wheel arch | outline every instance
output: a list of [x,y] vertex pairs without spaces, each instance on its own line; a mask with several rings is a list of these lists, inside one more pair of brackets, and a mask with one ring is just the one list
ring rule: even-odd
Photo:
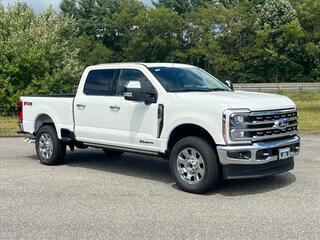
[[200,137],[206,140],[209,144],[213,146],[215,150],[216,143],[214,139],[207,129],[197,124],[189,123],[185,123],[177,126],[170,132],[167,144],[167,154],[171,154],[170,153],[175,143],[182,139],[182,138],[190,136],[195,136]]
[[53,126],[56,131],[55,123],[54,125],[54,121],[48,114],[44,113],[42,113],[38,115],[35,121],[34,126],[34,133],[36,134],[41,127],[45,125],[49,125]]

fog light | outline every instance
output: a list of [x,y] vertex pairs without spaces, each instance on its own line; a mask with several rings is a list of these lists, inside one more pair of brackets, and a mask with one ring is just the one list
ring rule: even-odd
[[237,159],[248,160],[251,158],[251,152],[249,151],[228,151],[227,154],[228,157],[231,158]]
[[258,150],[256,153],[256,159],[259,160],[265,160],[267,159],[273,155],[273,149],[261,149],[263,150]]

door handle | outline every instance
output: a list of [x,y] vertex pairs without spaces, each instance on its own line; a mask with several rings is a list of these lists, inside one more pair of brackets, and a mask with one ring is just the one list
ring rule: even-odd
[[108,107],[111,108],[109,109],[116,111],[120,110],[120,106],[116,105],[112,105]]
[[79,110],[83,110],[86,106],[85,104],[76,104],[76,105]]

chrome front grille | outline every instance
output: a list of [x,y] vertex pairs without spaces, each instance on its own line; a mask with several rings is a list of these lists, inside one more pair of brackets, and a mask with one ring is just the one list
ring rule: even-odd
[[245,130],[247,133],[247,137],[255,141],[259,141],[266,140],[283,137],[296,135],[297,133],[298,122],[297,117],[297,109],[290,109],[288,110],[262,111],[260,112],[251,112],[248,116],[247,122],[247,126]]

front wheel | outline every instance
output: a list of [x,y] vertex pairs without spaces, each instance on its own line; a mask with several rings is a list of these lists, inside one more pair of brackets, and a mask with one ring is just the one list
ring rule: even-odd
[[41,127],[38,131],[36,135],[36,143],[35,141],[37,155],[41,163],[45,165],[54,165],[58,164],[62,162],[64,158],[66,150],[66,147],[58,138],[55,128],[49,125],[46,125]]
[[193,193],[204,193],[218,184],[220,174],[217,156],[212,146],[209,145],[208,142],[201,138],[197,137],[186,137],[177,142],[174,146],[171,152],[170,157],[170,169],[178,187],[185,191]]

